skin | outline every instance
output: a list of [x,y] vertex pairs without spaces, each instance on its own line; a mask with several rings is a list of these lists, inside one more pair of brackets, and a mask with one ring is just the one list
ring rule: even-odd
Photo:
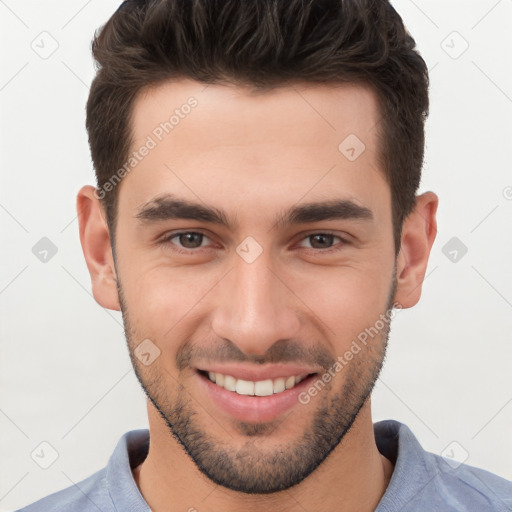
[[[201,352],[215,360],[222,347],[250,363],[269,361],[289,339],[291,354],[313,354],[303,361],[314,364],[321,374],[322,364],[344,354],[358,334],[374,324],[393,302],[407,309],[418,302],[436,229],[437,196],[430,191],[418,196],[415,209],[404,221],[399,255],[395,258],[391,210],[391,192],[377,159],[378,100],[371,89],[354,83],[341,86],[301,84],[256,94],[242,87],[200,84],[187,79],[155,86],[137,98],[132,119],[133,149],[139,148],[153,130],[192,95],[199,103],[120,183],[115,261],[104,212],[90,185],[82,188],[78,195],[80,237],[96,301],[105,308],[122,310],[130,353],[138,379],[148,395],[148,413],[151,441],[147,459],[133,471],[135,482],[153,511],[198,509],[208,511],[375,510],[393,474],[393,464],[378,452],[374,439],[370,393],[382,365],[389,329],[383,329],[306,405],[298,403],[274,422],[238,421],[206,399],[195,368],[202,364]],[[295,483],[275,492],[247,494],[211,479],[220,472],[217,458],[221,452],[230,459],[233,475],[260,483],[286,480],[286,468],[300,467],[300,447],[318,417],[325,418],[323,436],[333,442]],[[144,222],[135,217],[142,207],[164,192],[220,209],[235,223],[229,228],[202,221],[179,219]],[[275,224],[275,216],[296,204],[345,198],[371,210],[373,219],[340,219],[285,226]],[[179,429],[174,412],[178,404],[190,424],[181,428],[184,439],[191,430],[206,442],[196,454],[202,470],[171,432]],[[349,161],[337,148],[348,134],[356,134],[367,149],[354,161]],[[143,339],[150,339],[161,352],[150,366],[143,365],[133,353]],[[247,236],[253,237],[264,251],[249,265],[235,250]],[[178,230],[205,234],[194,246],[179,237],[162,242]],[[331,242],[317,239],[310,236],[327,231],[335,235]],[[274,453],[285,453],[284,463],[266,464]],[[236,458],[237,452],[244,455],[243,465]]]

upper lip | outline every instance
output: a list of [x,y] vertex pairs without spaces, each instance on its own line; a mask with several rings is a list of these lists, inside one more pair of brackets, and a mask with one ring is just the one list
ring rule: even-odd
[[209,364],[197,368],[198,370],[208,372],[220,373],[225,375],[229,375],[235,378],[250,381],[261,381],[271,379],[273,380],[281,377],[286,378],[293,376],[305,376],[313,373],[317,373],[318,369],[305,366],[286,364],[274,364],[257,366],[253,365],[235,364]]

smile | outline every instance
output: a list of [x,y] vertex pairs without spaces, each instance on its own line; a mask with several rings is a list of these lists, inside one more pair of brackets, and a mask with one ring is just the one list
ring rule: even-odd
[[281,393],[294,387],[307,377],[308,374],[286,377],[280,377],[273,379],[254,381],[239,379],[232,376],[214,372],[208,372],[207,375],[210,381],[223,388],[228,391],[236,393],[240,395],[261,396],[268,396]]
[[247,422],[267,422],[272,421],[287,412],[297,407],[303,407],[299,401],[299,396],[319,374],[319,368],[305,365],[281,364],[263,365],[223,363],[208,363],[201,367],[196,367],[197,383],[199,387],[199,396],[208,397],[207,408],[212,408],[211,414],[215,416],[220,412],[227,414],[230,418]]

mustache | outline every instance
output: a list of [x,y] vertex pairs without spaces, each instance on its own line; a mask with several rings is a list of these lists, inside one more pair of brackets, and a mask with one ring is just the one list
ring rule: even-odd
[[259,364],[259,365],[285,363],[305,364],[311,366],[320,366],[326,371],[335,364],[336,358],[327,352],[326,348],[318,344],[310,346],[291,340],[283,340],[275,343],[262,355],[256,355],[246,354],[232,342],[226,339],[226,342],[213,347],[200,345],[187,342],[178,353],[176,358],[177,368],[181,371],[191,367],[201,361],[215,362],[220,363],[233,362]]

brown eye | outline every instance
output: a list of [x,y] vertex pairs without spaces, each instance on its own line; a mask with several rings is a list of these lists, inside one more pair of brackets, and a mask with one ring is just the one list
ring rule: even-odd
[[330,248],[333,242],[334,236],[329,234],[319,233],[321,234],[315,234],[308,237],[312,243],[311,244],[313,248],[320,249]]
[[[332,251],[337,250],[336,245],[340,245],[342,246],[348,242],[340,236],[330,233],[318,232],[320,233],[314,233],[309,235],[304,238],[302,244],[304,241],[308,241],[310,245],[301,245],[302,247],[310,249],[315,249],[321,252],[328,252]],[[342,242],[341,243],[335,244],[336,239]]]
[[172,248],[178,252],[197,252],[194,250],[204,247],[203,241],[210,239],[202,233],[198,232],[179,232],[171,234],[163,239],[161,243],[172,246]]
[[188,233],[183,233],[176,235],[181,245],[185,248],[192,249],[200,247],[204,236],[200,233],[190,232]]

